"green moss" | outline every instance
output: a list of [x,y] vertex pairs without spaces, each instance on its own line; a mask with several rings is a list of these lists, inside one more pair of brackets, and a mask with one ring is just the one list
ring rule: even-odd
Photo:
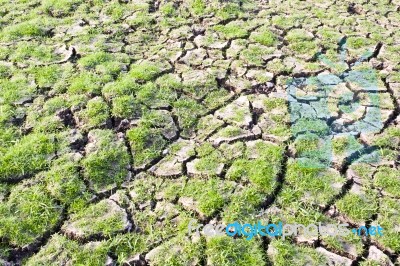
[[320,140],[318,136],[313,134],[309,134],[307,135],[303,135],[299,137],[296,139],[294,144],[295,144],[296,153],[297,153],[300,155],[305,152],[316,150],[319,146],[319,142]]
[[273,54],[274,48],[250,44],[248,48],[242,51],[240,56],[244,61],[246,63],[249,65],[261,66],[264,64],[264,60],[261,58],[265,55]]
[[168,2],[170,3],[166,3],[160,7],[160,11],[162,12],[164,16],[168,17],[172,17],[176,15],[176,7],[173,2]]
[[318,120],[305,118],[300,118],[296,123],[296,124],[292,126],[292,133],[295,135],[301,132],[304,132],[309,131],[314,133],[320,136],[326,135],[329,133],[329,129],[327,125],[326,126],[326,122]]
[[301,41],[297,42],[289,44],[289,48],[294,51],[298,53],[305,54],[312,56],[318,51],[318,48],[316,43],[312,41]]
[[293,29],[288,32],[285,38],[286,40],[290,42],[294,42],[309,41],[313,39],[313,37],[308,34],[304,29]]
[[235,181],[239,181],[241,178],[246,177],[248,176],[248,172],[249,164],[248,160],[244,159],[239,159],[235,160],[227,172],[226,177],[227,179]]
[[[285,179],[293,191],[287,194],[291,196],[287,200],[288,205],[292,201],[303,202],[315,206],[321,206],[326,204],[336,195],[340,194],[340,186],[343,185],[345,180],[341,177],[339,173],[332,170],[312,168],[305,166],[297,161],[293,160],[289,161]],[[285,201],[285,198],[281,199]]]
[[39,42],[35,41],[20,41],[16,46],[14,52],[10,56],[9,60],[13,62],[18,62],[23,64],[30,63],[37,64],[37,62],[50,62],[60,60],[62,59],[60,55],[56,55],[53,51],[53,49],[49,46],[44,45]]
[[108,241],[106,250],[109,252],[113,252],[118,257],[118,262],[122,265],[127,259],[132,257],[140,253],[144,253],[148,249],[145,236],[140,234],[132,233],[134,234],[119,234],[114,237]]
[[11,75],[13,68],[10,66],[5,65],[7,64],[0,64],[0,79],[2,79],[9,78]]
[[176,101],[173,105],[173,111],[175,115],[177,115],[180,127],[183,129],[183,134],[190,135],[194,130],[196,126],[198,119],[200,115],[204,114],[205,110],[204,106],[198,103],[194,100],[187,97],[182,97]]
[[376,145],[383,148],[383,147],[388,148],[393,148],[395,149],[400,142],[400,129],[398,128],[389,127],[381,134],[377,136],[377,138],[372,142]]
[[[214,149],[210,146],[209,148],[207,144],[201,146],[200,149],[196,149],[201,157],[196,163],[195,166],[196,170],[208,175],[214,175],[217,171],[224,159],[219,151]],[[210,150],[213,149],[212,151]]]
[[180,265],[191,264],[195,265],[205,258],[204,251],[204,247],[200,241],[196,242],[191,242],[189,238],[183,237],[176,237],[168,241],[167,241],[160,246],[160,254],[150,261],[152,265],[164,265],[169,266]]
[[362,37],[349,37],[347,40],[347,44],[348,48],[353,49],[360,49],[368,46],[372,44],[372,41]]
[[241,7],[239,4],[239,3],[232,2],[227,2],[221,7],[223,8],[218,8],[216,11],[216,16],[224,20],[231,18],[239,17],[243,12]]
[[52,136],[38,133],[39,134],[32,134],[25,136],[20,140],[18,141],[4,153],[0,154],[0,179],[7,180],[18,179],[35,173],[46,168],[55,152],[55,145]]
[[89,54],[79,60],[78,63],[80,66],[88,70],[93,70],[98,73],[105,76],[109,76],[111,78],[117,77],[117,76],[125,66],[129,64],[130,60],[129,57],[123,54],[113,54],[101,51]]
[[11,244],[20,247],[33,243],[34,241],[56,225],[60,218],[61,212],[61,207],[57,205],[53,199],[46,193],[44,187],[40,184],[36,184],[22,183],[13,188],[7,202],[0,205],[0,224],[2,224],[0,231],[0,236],[9,240]]
[[218,132],[218,135],[229,138],[231,137],[235,137],[240,135],[244,133],[244,132],[241,128],[237,127],[229,126],[231,127],[226,127],[222,129]]
[[197,15],[203,15],[205,13],[206,9],[206,3],[202,0],[191,0],[190,3],[190,7],[194,14]]
[[127,149],[122,140],[118,140],[111,130],[92,130],[89,134],[96,142],[93,143],[94,147],[93,146],[82,161],[82,165],[84,168],[84,177],[89,180],[93,188],[97,191],[108,190],[112,188],[116,185],[119,185],[127,178],[128,174],[129,156],[127,152]]
[[175,91],[169,88],[165,87],[159,87],[154,84],[155,83],[149,82],[144,85],[141,88],[137,93],[137,100],[150,107],[164,107],[169,106],[177,99],[177,95]]
[[111,82],[106,84],[102,89],[102,93],[107,100],[111,100],[114,97],[118,96],[133,95],[143,87],[137,83],[136,83],[134,79],[126,75],[122,75],[117,81]]
[[[362,254],[363,250],[363,247],[362,238],[355,234],[351,233],[343,237],[339,235],[335,236],[323,236],[321,237],[324,243],[327,247],[328,248],[336,253],[344,252],[348,252],[348,246],[355,247],[355,250],[356,254]],[[327,224],[333,224],[337,223],[336,221],[332,220],[326,223]]]
[[88,69],[92,69],[96,67],[96,66],[111,60],[114,57],[110,54],[102,51],[98,52],[96,52],[83,57],[78,62],[79,65]]
[[131,26],[136,27],[145,27],[143,28],[149,27],[153,25],[155,21],[154,22],[154,17],[146,11],[137,11],[139,12],[135,12],[134,16],[130,17],[126,22]]
[[380,244],[385,248],[389,248],[395,252],[400,252],[400,239],[398,236],[398,232],[397,227],[400,222],[398,211],[400,207],[398,200],[386,197],[380,200],[380,207],[377,220],[370,225],[380,225],[383,229],[383,235],[373,239]]
[[7,148],[11,147],[21,136],[21,132],[19,132],[18,128],[10,126],[11,127],[0,127],[0,154],[4,154],[6,152]]

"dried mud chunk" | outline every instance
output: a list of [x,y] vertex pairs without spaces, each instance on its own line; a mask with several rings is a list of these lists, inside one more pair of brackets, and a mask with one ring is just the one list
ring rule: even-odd
[[252,121],[252,116],[250,112],[250,107],[249,102],[246,96],[241,96],[230,104],[223,108],[216,111],[215,114],[216,117],[230,123],[243,127],[249,127]]
[[198,66],[202,64],[204,60],[207,56],[207,53],[205,49],[200,48],[198,49],[187,51],[186,55],[180,59],[181,61],[190,66]]
[[70,218],[62,227],[62,231],[67,235],[75,239],[87,239],[91,237],[112,235],[121,232],[125,232],[130,230],[132,226],[127,217],[127,213],[114,202],[114,201],[106,199],[79,211],[78,213],[72,214]]
[[244,140],[248,139],[252,139],[255,137],[254,133],[249,130],[246,130],[239,127],[231,126],[227,126],[220,130],[215,134],[211,136],[209,140],[214,144],[212,145],[218,146],[222,143],[231,143],[235,141],[243,139]]
[[200,119],[197,125],[197,139],[201,141],[203,141],[212,134],[225,123],[221,120],[217,119],[215,116],[211,115],[207,115],[207,116],[200,118]]
[[175,177],[181,175],[183,170],[182,163],[179,163],[177,159],[173,157],[165,157],[158,163],[152,167],[151,166],[150,171],[154,173],[156,176],[163,177]]
[[209,164],[204,160],[206,159],[196,159],[186,164],[188,165],[187,166],[187,170],[189,175],[206,175],[204,176],[213,175],[217,175],[217,176],[221,175],[222,171],[223,171],[224,165],[223,163],[215,163],[210,161]]
[[333,253],[330,252],[323,248],[319,247],[316,250],[320,253],[325,257],[328,259],[327,265],[332,266],[336,265],[351,266],[353,261],[345,257],[342,257]]
[[373,246],[370,246],[367,259],[373,261],[380,263],[387,266],[392,266],[394,265],[391,261],[389,257],[383,252],[377,248],[378,247],[371,245]]

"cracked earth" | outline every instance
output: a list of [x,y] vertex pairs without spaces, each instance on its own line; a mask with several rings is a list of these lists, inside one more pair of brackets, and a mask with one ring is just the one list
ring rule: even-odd
[[[106,1],[0,1],[0,265],[350,265],[400,265],[400,17],[400,1],[257,1],[182,0]],[[252,239],[188,235],[188,222],[193,219],[202,224],[274,222],[310,224],[331,224],[348,223],[352,227],[380,225],[384,230],[384,236],[355,235],[328,237],[320,234],[316,237],[297,236],[288,238],[256,237]]]

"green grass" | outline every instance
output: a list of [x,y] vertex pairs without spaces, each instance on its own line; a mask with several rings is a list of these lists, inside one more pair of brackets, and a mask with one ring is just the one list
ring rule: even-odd
[[361,195],[352,193],[347,194],[341,199],[336,203],[336,205],[340,213],[344,214],[348,218],[357,223],[362,224],[367,220],[371,218],[374,213],[376,213],[378,205],[376,197],[376,192],[372,191],[369,189],[363,189]]
[[327,259],[322,256],[322,254],[317,253],[313,248],[307,247],[298,247],[286,241],[278,240],[273,240],[270,245],[273,250],[274,250],[271,261],[276,265],[281,266],[290,264],[291,265],[308,265],[306,264],[315,265],[322,265],[327,263]]
[[[227,203],[230,196],[230,193],[233,189],[233,184],[229,182],[224,182],[216,178],[211,178],[205,181],[198,179],[190,179],[182,191],[181,196],[188,197],[192,197],[196,201],[198,205],[198,209],[201,213],[207,217],[211,217],[217,212],[221,210],[223,206]],[[207,193],[203,189],[204,185],[207,186]]]
[[240,21],[235,21],[229,23],[225,25],[217,25],[213,27],[215,31],[220,33],[223,37],[227,39],[242,38],[247,36],[248,34],[245,23],[244,23]]
[[136,118],[140,117],[143,108],[142,107],[132,95],[127,95],[123,96],[115,97],[112,102],[112,112],[111,112],[114,117],[123,118]]
[[247,187],[240,189],[236,189],[234,195],[232,195],[231,200],[226,206],[221,216],[224,223],[229,223],[236,221],[244,223],[252,222],[252,215],[257,213],[257,211],[265,199],[266,195],[253,187]]
[[266,46],[274,46],[277,42],[277,36],[267,29],[265,29],[261,31],[258,31],[250,35],[250,40],[251,40]]
[[55,152],[55,145],[53,137],[51,135],[38,133],[39,134],[31,134],[23,137],[8,149],[0,154],[0,180],[14,180],[28,176],[46,168],[50,163],[51,158]]
[[124,211],[120,209],[115,209],[116,204],[109,200],[103,200],[95,204],[89,205],[87,208],[81,209],[77,212],[72,214],[67,222],[63,226],[62,230],[68,230],[69,227],[78,229],[78,234],[73,237],[80,239],[83,239],[90,236],[94,234],[101,234],[105,236],[109,236],[117,232],[126,230],[126,225],[124,222]]
[[234,239],[230,237],[224,236],[222,237],[214,237],[207,240],[206,250],[206,254],[210,263],[214,265],[228,266],[229,265],[265,265],[265,256],[263,251],[261,245],[260,241],[256,240],[248,241],[244,239]]
[[160,156],[162,150],[166,144],[166,142],[163,138],[160,133],[157,129],[153,129],[143,126],[138,126],[140,127],[133,128],[127,131],[127,137],[130,143],[134,159],[134,167],[140,167],[149,163],[153,160]]
[[22,75],[16,75],[9,79],[0,79],[0,84],[1,88],[0,95],[0,103],[5,104],[13,104],[17,103],[22,100],[31,98],[35,95],[36,91],[35,87],[28,83],[28,81],[26,77]]
[[397,253],[400,249],[400,239],[398,236],[398,232],[397,227],[399,223],[399,218],[398,211],[400,206],[398,200],[392,199],[387,197],[380,200],[380,208],[378,212],[378,219],[370,225],[380,225],[383,229],[383,235],[375,238],[375,240],[380,244],[387,248]]
[[46,34],[46,30],[41,20],[31,20],[27,21],[13,24],[8,26],[4,28],[0,34],[0,39],[7,40],[5,41],[14,40],[24,37],[44,37]]
[[108,105],[104,101],[101,97],[95,97],[88,101],[87,104],[86,109],[81,110],[77,115],[83,128],[85,129],[89,129],[97,127],[101,127],[106,125],[110,117],[110,113]]
[[159,66],[153,62],[149,62],[145,61],[140,63],[132,65],[129,73],[131,77],[137,80],[142,81],[149,81],[153,79],[158,76],[161,72],[161,70]]
[[339,173],[332,170],[325,169],[311,168],[304,165],[295,160],[291,160],[289,161],[285,179],[287,183],[293,190],[287,195],[290,195],[289,201],[293,200],[301,202],[314,206],[326,205],[334,196],[340,194],[340,188],[344,183],[345,180],[339,175]]
[[116,185],[119,185],[127,178],[128,174],[129,156],[126,147],[122,141],[117,139],[111,130],[102,130],[97,129],[88,133],[96,141],[90,145],[92,147],[88,150],[86,157],[82,160],[82,165],[84,169],[83,173],[85,178],[89,181],[93,189],[97,191],[109,190]]
[[26,261],[26,265],[30,266],[39,265],[58,265],[64,263],[69,263],[79,265],[103,265],[107,260],[108,246],[106,242],[101,242],[84,244],[82,245],[75,241],[71,240],[60,234],[54,234],[42,249],[36,254]]
[[34,241],[56,225],[60,218],[61,212],[61,206],[57,205],[55,201],[46,193],[43,185],[26,182],[18,185],[11,190],[11,193],[6,203],[0,205],[0,224],[2,224],[0,231],[0,236],[9,240],[10,244],[20,247],[33,243]]
[[79,168],[79,164],[73,159],[73,155],[68,154],[61,157],[54,161],[52,166],[49,171],[44,172],[39,175],[43,177],[46,189],[52,197],[58,200],[63,204],[68,206],[72,206],[72,208],[81,204],[87,204],[84,198],[88,195],[87,189],[83,181],[80,177]]
[[71,13],[83,2],[80,0],[60,0],[62,1],[56,0],[46,0],[41,3],[44,10],[48,13],[55,17],[62,17]]
[[377,187],[381,188],[386,192],[396,197],[400,197],[400,170],[399,170],[385,166],[379,168],[377,172],[375,173],[374,178],[374,185]]

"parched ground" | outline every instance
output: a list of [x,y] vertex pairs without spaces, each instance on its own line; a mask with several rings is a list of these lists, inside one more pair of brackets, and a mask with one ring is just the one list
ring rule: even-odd
[[[333,1],[311,0],[267,1],[177,0],[143,1],[22,0],[14,1],[0,0],[0,265],[356,265],[391,265],[400,264],[400,7],[399,0]],[[284,239],[257,236],[252,239],[188,235],[188,223],[192,218],[203,224],[273,222],[312,224],[335,224],[347,222],[351,227],[379,225],[384,228],[384,236],[293,237]]]

